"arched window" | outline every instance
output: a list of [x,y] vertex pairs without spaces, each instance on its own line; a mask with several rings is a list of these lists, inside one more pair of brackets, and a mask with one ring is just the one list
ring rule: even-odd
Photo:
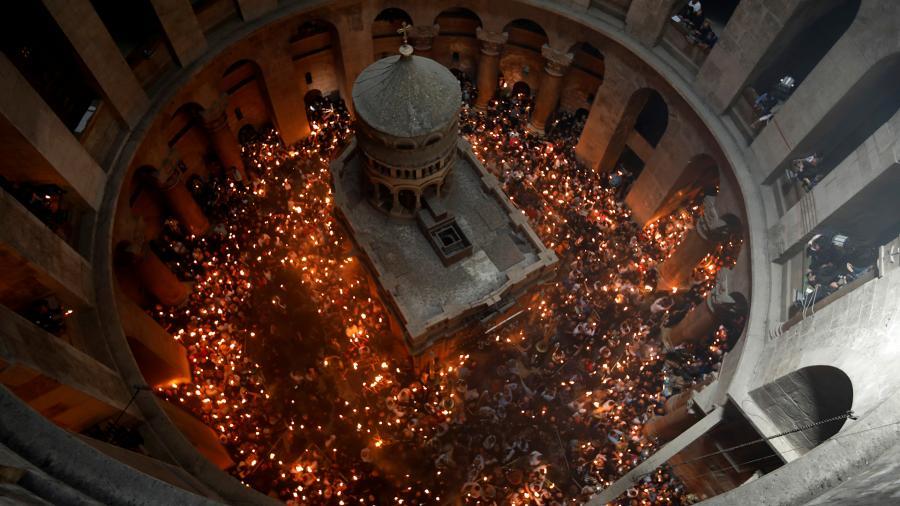
[[378,198],[379,206],[384,209],[390,211],[393,206],[393,195],[391,191],[387,186],[382,183],[378,183]]
[[406,189],[399,192],[399,201],[402,208],[406,211],[410,213],[414,212],[416,209],[416,197],[415,193],[411,190]]
[[169,139],[168,146],[173,147],[193,128],[200,125],[200,115],[204,109],[194,102],[190,102],[183,105],[175,112],[167,126],[167,132]]
[[[403,24],[412,25],[413,21],[409,14],[401,9],[395,8],[388,8],[381,11],[376,17],[372,26],[372,33],[373,39],[380,39],[384,38],[388,39],[397,38],[399,41],[400,35],[397,31]],[[395,46],[394,51],[397,51]]]
[[687,204],[701,200],[706,195],[716,195],[718,191],[720,172],[715,159],[705,153],[692,157],[682,170],[679,177],[672,185],[671,189],[654,215],[653,219],[664,216]]
[[531,89],[529,85],[523,81],[518,81],[513,85],[512,92],[513,95],[531,96]]
[[234,115],[240,120],[252,124],[258,128],[271,122],[271,107],[264,77],[259,66],[256,62],[247,59],[237,61],[228,67],[224,73],[218,88],[229,96],[229,103],[241,112]]
[[543,45],[548,43],[548,38],[545,30],[537,23],[529,19],[515,19],[505,26],[504,31],[509,34],[507,43],[512,45],[530,49],[534,51],[540,52]]
[[447,36],[464,36],[475,37],[477,28],[482,26],[481,20],[477,14],[470,10],[465,8],[450,8],[440,13],[435,19],[433,24],[438,24],[440,27],[440,34]]

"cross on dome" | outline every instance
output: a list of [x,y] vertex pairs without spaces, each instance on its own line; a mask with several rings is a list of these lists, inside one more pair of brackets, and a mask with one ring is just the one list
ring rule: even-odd
[[402,35],[403,39],[403,44],[406,45],[408,44],[408,35],[410,31],[411,31],[413,27],[404,21],[401,27],[397,31],[398,34]]

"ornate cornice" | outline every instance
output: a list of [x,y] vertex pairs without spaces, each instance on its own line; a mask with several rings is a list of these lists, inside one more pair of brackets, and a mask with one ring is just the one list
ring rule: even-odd
[[227,115],[228,97],[226,94],[222,94],[207,107],[202,111],[200,115],[205,127],[210,130],[214,130],[226,127],[227,125]]
[[557,77],[562,77],[568,69],[572,62],[574,57],[573,53],[568,52],[553,48],[546,44],[544,44],[541,51],[542,55],[546,59],[545,70],[549,75]]
[[414,25],[409,35],[410,40],[413,46],[416,51],[427,51],[431,49],[434,37],[438,35],[441,27],[437,24],[433,25]]
[[481,52],[486,55],[491,56],[499,55],[503,47],[506,43],[508,39],[508,32],[495,32],[484,30],[480,27],[476,29],[476,35],[481,44]]

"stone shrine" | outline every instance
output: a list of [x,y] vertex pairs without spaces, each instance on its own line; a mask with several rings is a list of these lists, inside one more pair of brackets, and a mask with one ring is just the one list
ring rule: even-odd
[[512,305],[529,287],[552,276],[558,260],[554,252],[543,245],[528,223],[523,213],[512,204],[493,175],[489,174],[475,156],[468,142],[459,135],[459,111],[462,103],[459,82],[447,68],[433,60],[413,54],[413,48],[405,43],[398,54],[379,60],[363,70],[355,82],[352,94],[356,120],[356,137],[331,166],[335,190],[335,210],[353,238],[378,285],[378,290],[392,312],[394,327],[404,335],[406,345],[413,355],[420,355],[444,337],[477,322],[488,324]]

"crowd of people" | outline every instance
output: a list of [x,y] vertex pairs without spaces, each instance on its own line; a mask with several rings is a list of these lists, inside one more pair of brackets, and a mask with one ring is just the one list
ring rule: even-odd
[[753,104],[753,108],[758,117],[750,126],[755,128],[769,123],[778,111],[791,95],[796,85],[795,79],[789,75],[785,75],[768,90],[758,95]]
[[[740,328],[724,326],[696,343],[666,350],[658,338],[662,327],[676,324],[711,288],[717,270],[732,261],[726,248],[715,251],[698,266],[690,290],[658,291],[656,270],[692,227],[702,207],[693,201],[642,230],[633,222],[612,177],[602,178],[575,160],[574,148],[585,119],[582,115],[557,113],[541,138],[525,128],[533,103],[528,95],[503,93],[480,112],[466,103],[461,112],[461,131],[487,168],[499,178],[513,201],[526,213],[539,236],[561,257],[557,279],[539,286],[524,304],[521,316],[492,331],[461,342],[453,358],[417,368],[389,327],[388,312],[372,293],[368,274],[333,214],[328,162],[344,147],[354,131],[341,100],[324,98],[309,108],[312,135],[295,146],[282,146],[274,130],[265,129],[243,147],[250,180],[243,183],[220,175],[192,181],[191,188],[214,227],[204,237],[190,237],[176,221],[168,221],[154,246],[170,267],[195,288],[183,307],[155,307],[151,313],[188,349],[192,382],[161,387],[158,394],[194,414],[214,429],[235,463],[230,471],[248,485],[294,504],[422,504],[426,503],[567,504],[582,502],[652,454],[657,443],[641,430],[648,419],[664,413],[665,398],[708,379]],[[619,504],[688,504],[695,501],[671,471],[660,467],[629,490]],[[476,94],[470,80],[460,74],[464,97],[470,102]]]
[[12,196],[55,233],[64,239],[68,240],[68,229],[70,218],[70,213],[63,202],[64,190],[55,184],[22,182],[10,181],[0,175],[0,188],[7,193]]
[[713,29],[710,21],[705,15],[700,0],[689,0],[677,15],[673,16],[673,20],[684,25],[687,32],[687,37],[692,43],[701,48],[708,51],[718,42],[718,37]]
[[25,318],[47,332],[58,337],[62,336],[66,329],[66,318],[72,314],[72,310],[64,308],[55,297],[52,296],[35,300],[26,307],[22,314]]
[[808,261],[808,268],[806,272],[807,287],[802,292],[801,296],[796,299],[795,305],[802,308],[807,308],[856,279],[866,272],[872,269],[875,263],[876,251],[872,248],[859,244],[855,244],[848,236],[841,234],[820,233],[815,235],[808,241],[806,249],[806,257]]
[[810,155],[792,160],[791,166],[788,170],[788,178],[800,184],[805,191],[810,191],[825,175],[820,166],[822,159],[818,154],[814,153]]

